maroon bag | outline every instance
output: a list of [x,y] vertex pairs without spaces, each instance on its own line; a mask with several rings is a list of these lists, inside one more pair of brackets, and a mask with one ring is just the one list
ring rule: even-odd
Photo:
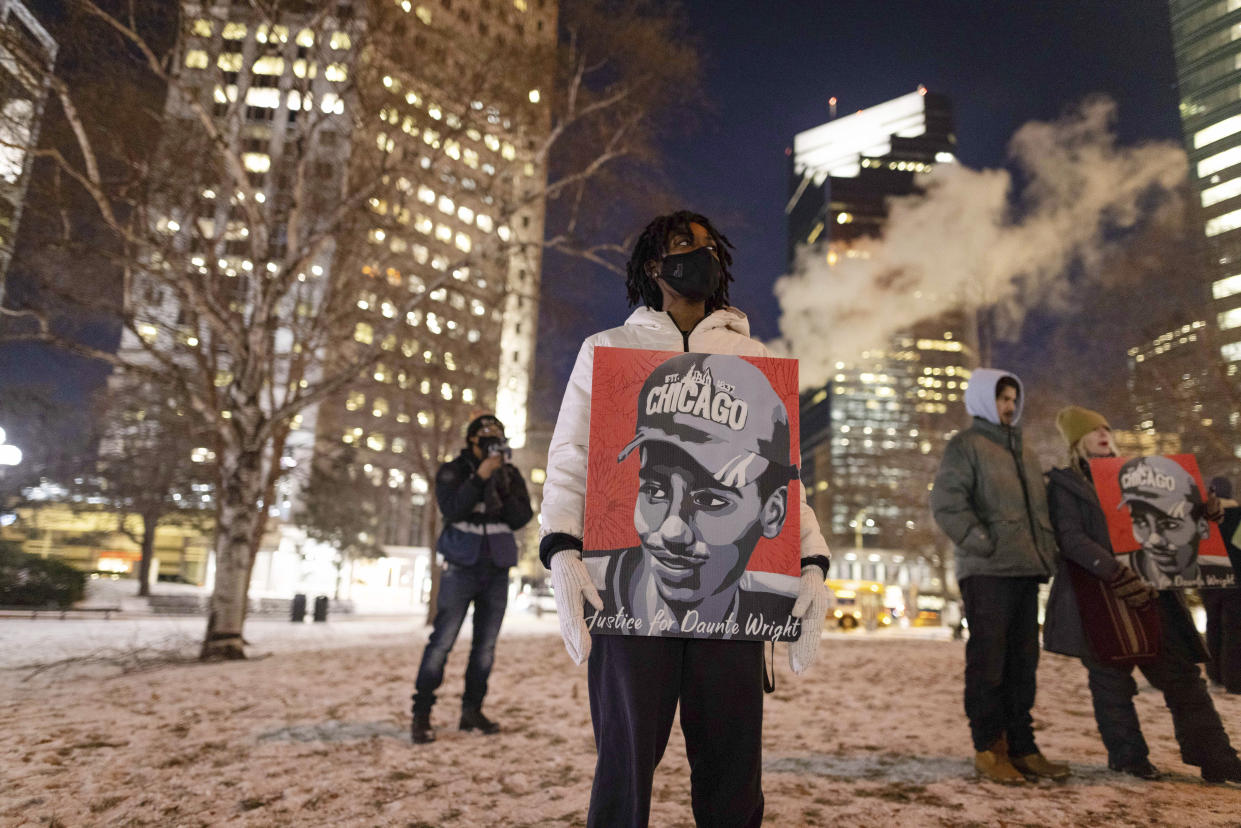
[[1066,561],[1076,597],[1084,631],[1093,654],[1102,663],[1114,666],[1146,664],[1154,661],[1160,651],[1162,635],[1156,602],[1152,601],[1140,609],[1132,608],[1119,598],[1111,586],[1074,562]]

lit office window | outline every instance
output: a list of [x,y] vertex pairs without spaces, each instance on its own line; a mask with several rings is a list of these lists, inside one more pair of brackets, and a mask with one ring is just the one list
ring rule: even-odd
[[1218,323],[1221,330],[1227,330],[1241,326],[1241,308],[1235,308],[1218,315]]
[[382,451],[385,446],[385,438],[383,434],[377,433],[373,433],[367,437],[366,443],[368,448],[377,451]]
[[1197,173],[1199,178],[1205,178],[1219,171],[1237,164],[1241,162],[1241,146],[1237,146],[1228,149],[1204,159],[1197,164]]
[[1193,137],[1193,147],[1197,149],[1234,134],[1241,132],[1241,115],[1235,115],[1208,126],[1196,132]]
[[373,329],[370,324],[362,322],[358,322],[355,327],[354,337],[355,341],[365,344],[373,344]]
[[1221,354],[1226,361],[1231,362],[1241,361],[1241,342],[1225,343],[1221,348]]
[[1204,189],[1201,194],[1202,207],[1207,207],[1241,194],[1241,176]]
[[257,58],[253,65],[253,72],[257,74],[273,76],[278,76],[284,74],[284,62],[282,58],[269,55]]
[[244,166],[247,171],[258,173],[265,173],[270,169],[271,163],[271,159],[269,155],[262,153],[244,153],[242,157]]
[[1236,229],[1241,226],[1241,210],[1235,210],[1225,214],[1211,219],[1206,222],[1205,229],[1206,236],[1211,237]]
[[1241,292],[1241,274],[1235,274],[1213,282],[1212,289],[1213,298],[1220,299],[1234,295]]
[[209,59],[207,53],[202,50],[188,50],[186,54],[185,64],[187,68],[196,69],[206,69],[209,65]]

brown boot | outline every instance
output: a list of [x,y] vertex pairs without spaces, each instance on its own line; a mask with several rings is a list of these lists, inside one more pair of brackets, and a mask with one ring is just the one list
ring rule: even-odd
[[1070,767],[1065,763],[1053,762],[1047,759],[1039,751],[1025,756],[1010,757],[1011,765],[1027,777],[1044,778],[1060,781],[1067,779],[1071,774]]
[[1023,784],[1027,781],[1025,776],[1014,767],[1008,758],[1006,741],[1002,736],[986,750],[976,753],[974,763],[975,768],[980,777],[989,781],[1005,784]]

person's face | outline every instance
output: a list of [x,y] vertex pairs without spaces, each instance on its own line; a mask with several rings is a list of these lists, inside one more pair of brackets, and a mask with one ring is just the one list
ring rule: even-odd
[[1134,502],[1130,506],[1134,537],[1148,554],[1148,558],[1158,571],[1168,578],[1182,573],[1190,567],[1196,557],[1200,539],[1206,536],[1207,530],[1205,519],[1196,520],[1191,516],[1180,518],[1169,515],[1153,507]]
[[[665,255],[678,255],[692,252],[701,248],[707,247],[718,262],[719,256],[716,243],[706,228],[697,222],[690,222],[685,230],[673,230],[666,243]],[[680,298],[679,294],[669,286],[659,275],[662,264],[662,259],[647,262],[646,271],[657,282],[664,294],[666,300],[669,297]]]
[[997,414],[1002,425],[1012,425],[1016,413],[1018,397],[1016,389],[1006,385],[996,396],[996,402]]
[[470,438],[470,444],[477,456],[482,457],[482,451],[480,447],[480,441],[485,438],[490,437],[496,437],[501,439],[505,436],[503,428],[497,423],[488,423],[478,429],[474,436]]
[[768,497],[766,504],[760,501],[756,482],[737,488],[725,486],[686,456],[676,452],[657,452],[654,458],[644,445],[641,457],[640,486],[633,520],[662,598],[671,603],[697,603],[732,586],[741,575],[760,536],[776,537],[783,525],[787,488],[782,488]]
[[1111,430],[1106,426],[1100,426],[1081,438],[1082,445],[1087,457],[1105,457],[1112,456],[1113,452]]

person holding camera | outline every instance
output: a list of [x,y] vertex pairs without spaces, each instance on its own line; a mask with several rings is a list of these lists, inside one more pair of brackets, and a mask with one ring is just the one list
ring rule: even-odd
[[436,474],[435,495],[445,524],[436,547],[444,561],[433,628],[421,660],[413,695],[411,736],[414,743],[428,743],[436,739],[430,717],[446,662],[472,601],[474,608],[472,641],[466,673],[459,730],[495,734],[501,728],[481,712],[494,657],[495,646],[507,604],[509,568],[517,563],[517,546],[514,534],[531,520],[533,512],[526,487],[519,471],[512,464],[503,424],[492,413],[473,418],[466,430],[466,446],[455,459],[443,464]]

